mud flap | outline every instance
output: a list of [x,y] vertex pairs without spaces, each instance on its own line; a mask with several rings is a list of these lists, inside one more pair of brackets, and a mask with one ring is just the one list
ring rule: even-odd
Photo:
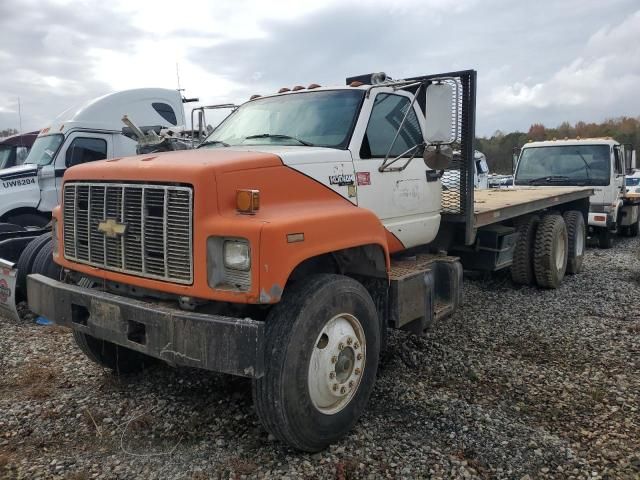
[[20,320],[16,306],[16,293],[17,270],[14,263],[0,258],[0,314],[7,316],[16,320]]

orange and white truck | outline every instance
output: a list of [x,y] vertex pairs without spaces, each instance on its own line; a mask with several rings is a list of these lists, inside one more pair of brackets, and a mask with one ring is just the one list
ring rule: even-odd
[[[579,272],[583,253],[575,254],[576,235],[583,239],[591,189],[574,187],[549,189],[529,188],[475,192],[473,178],[476,71],[468,71],[393,80],[380,73],[350,78],[345,86],[284,88],[274,95],[256,96],[235,110],[196,150],[118,158],[76,167],[65,172],[62,204],[53,211],[53,260],[62,267],[62,278],[29,275],[28,298],[33,311],[71,329],[80,349],[92,360],[117,372],[137,371],[159,361],[252,378],[256,410],[266,430],[285,443],[304,451],[317,451],[340,439],[354,426],[365,407],[373,387],[388,327],[423,333],[433,321],[441,321],[461,305],[464,268],[493,270],[512,267],[514,281],[555,288],[567,272]],[[457,170],[459,182],[443,191],[441,179],[447,169]]]

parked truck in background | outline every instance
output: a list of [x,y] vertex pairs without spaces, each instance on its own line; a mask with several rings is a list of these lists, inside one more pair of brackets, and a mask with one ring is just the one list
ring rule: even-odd
[[50,222],[52,209],[60,203],[63,174],[68,168],[103,159],[110,159],[136,154],[137,140],[123,125],[122,118],[126,114],[144,128],[184,127],[185,121],[182,96],[176,90],[153,88],[143,88],[120,91],[93,99],[79,106],[68,109],[53,120],[50,125],[40,131],[23,165],[0,170],[0,310],[17,317],[17,302],[26,298],[26,275],[34,271],[55,273],[56,269],[46,261],[46,255],[50,247],[45,246],[47,238],[41,238],[50,229],[42,230]]
[[[574,247],[584,239],[590,188],[474,190],[475,70],[394,80],[380,74],[351,77],[340,87],[298,86],[245,102],[220,124],[196,150],[116,159],[82,165],[65,172],[61,205],[53,211],[52,259],[64,270],[59,280],[33,274],[27,279],[31,310],[71,329],[79,347],[90,359],[117,372],[138,371],[158,360],[252,378],[255,407],[265,428],[283,442],[305,451],[318,451],[348,433],[363,412],[374,385],[381,351],[385,348],[388,326],[423,334],[431,324],[452,314],[461,304],[463,267],[490,270],[512,267],[514,281],[556,289],[567,272],[578,273],[583,255]],[[457,170],[459,182],[443,191],[442,178],[447,170]]]
[[[476,150],[474,154],[474,188],[479,189],[485,189],[489,188],[489,169],[486,157],[483,153]],[[460,183],[460,171],[452,170],[445,171],[441,180],[442,182],[443,189],[449,188],[450,186],[454,188]],[[460,155],[460,152],[454,151],[453,154],[454,158]]]
[[14,135],[0,140],[0,170],[22,164],[25,160],[38,134],[38,131]]
[[59,202],[59,192],[64,172],[67,168],[84,163],[104,159],[136,154],[136,141],[123,134],[122,115],[127,114],[143,126],[160,125],[169,126],[184,125],[185,119],[180,92],[175,90],[144,88],[116,92],[90,100],[82,105],[68,109],[53,120],[50,125],[40,131],[23,165],[12,168],[0,170],[0,221],[26,226],[41,226],[49,222],[52,210]]
[[590,233],[598,239],[598,243],[601,248],[611,248],[613,244],[613,234],[618,233],[628,236],[637,236],[639,232],[640,202],[637,198],[629,196],[625,184],[625,175],[631,173],[633,166],[633,146],[623,145],[610,138],[586,138],[530,142],[524,145],[520,152],[515,172],[514,185],[545,186],[591,186],[594,190],[590,203],[588,225]]

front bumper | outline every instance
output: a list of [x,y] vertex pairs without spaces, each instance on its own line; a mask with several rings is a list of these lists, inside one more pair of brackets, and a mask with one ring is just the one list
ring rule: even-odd
[[27,282],[28,297],[31,310],[61,325],[160,359],[172,364],[196,367],[219,372],[259,379],[264,373],[264,356],[265,324],[259,321],[190,312],[161,305],[120,296],[94,289],[84,288],[50,279],[41,275],[29,275]]

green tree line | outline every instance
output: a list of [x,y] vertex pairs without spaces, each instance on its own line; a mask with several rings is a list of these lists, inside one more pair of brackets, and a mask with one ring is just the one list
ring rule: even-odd
[[636,149],[640,148],[640,117],[620,117],[606,120],[601,123],[588,123],[580,121],[572,125],[567,121],[554,128],[549,128],[540,123],[532,124],[527,132],[517,132],[505,133],[499,130],[490,137],[476,138],[476,149],[486,154],[491,173],[512,173],[512,157],[514,150],[523,146],[526,142],[557,139],[578,138],[611,137],[623,144],[633,144]]

